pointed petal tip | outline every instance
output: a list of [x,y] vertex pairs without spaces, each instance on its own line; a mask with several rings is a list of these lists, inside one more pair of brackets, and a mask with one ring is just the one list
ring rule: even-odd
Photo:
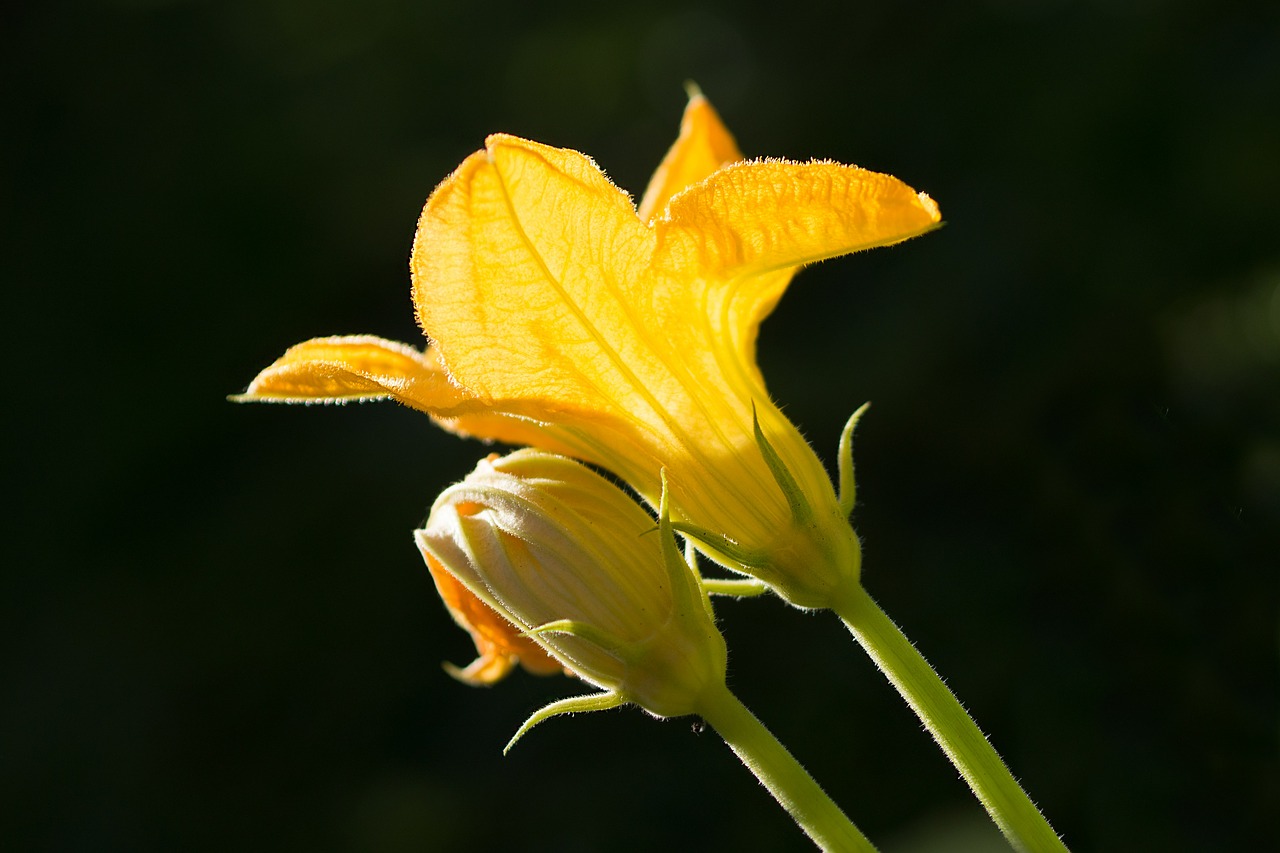
[[918,191],[917,196],[921,206],[930,217],[933,222],[937,223],[941,221],[941,214],[938,204],[926,193]]
[[496,148],[525,141],[520,138],[506,133],[499,132],[488,134],[485,138],[485,149],[491,151]]
[[591,159],[586,155],[570,148],[560,148],[512,134],[499,132],[490,134],[485,138],[485,149],[477,154],[484,155],[491,163],[503,152],[517,152],[537,155],[546,159],[558,170],[562,169],[561,162],[563,158],[576,158]]
[[687,81],[685,85],[688,100],[683,113],[678,137],[655,172],[637,208],[637,214],[643,222],[650,223],[661,217],[670,200],[684,190],[732,163],[742,160],[743,156],[734,139],[709,101],[695,83]]
[[500,655],[486,654],[479,657],[464,669],[448,662],[441,663],[445,672],[459,682],[475,687],[490,687],[507,676],[514,667],[516,660],[512,657],[504,657]]

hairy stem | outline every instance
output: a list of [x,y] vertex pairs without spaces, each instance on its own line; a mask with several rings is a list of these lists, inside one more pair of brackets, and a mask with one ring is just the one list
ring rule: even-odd
[[750,711],[724,686],[703,700],[699,714],[723,739],[813,841],[825,851],[875,851],[874,847],[786,749]]
[[853,586],[853,591],[834,603],[833,609],[924,724],[1008,840],[1018,850],[1033,853],[1068,850],[1010,772],[994,748],[930,664],[859,584]]

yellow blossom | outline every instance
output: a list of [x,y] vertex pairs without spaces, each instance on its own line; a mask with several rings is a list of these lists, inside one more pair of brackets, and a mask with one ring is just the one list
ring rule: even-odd
[[769,397],[755,360],[758,325],[772,311],[798,266],[904,240],[932,229],[941,219],[936,204],[893,177],[831,162],[742,161],[735,143],[703,97],[691,97],[679,135],[638,207],[583,154],[495,134],[433,192],[422,213],[412,255],[413,295],[419,322],[433,344],[424,352],[371,337],[317,339],[294,347],[256,379],[241,399],[325,402],[388,396],[425,412],[458,433],[552,450],[602,465],[656,503],[661,469],[668,470],[673,514],[713,557],[754,575],[800,606],[828,606],[836,590],[858,582],[860,548],[820,460]]

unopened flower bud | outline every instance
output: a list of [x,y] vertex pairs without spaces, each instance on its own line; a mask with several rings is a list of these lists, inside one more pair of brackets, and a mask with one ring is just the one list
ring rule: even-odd
[[465,480],[449,488],[437,499],[425,528],[415,532],[418,543],[434,574],[447,573],[477,599],[533,640],[572,673],[603,690],[603,694],[556,703],[535,715],[523,729],[555,713],[635,703],[660,718],[694,713],[705,691],[723,689],[727,652],[697,574],[677,549],[665,508],[657,530],[652,517],[625,492],[578,462],[540,451],[521,450],[507,456],[484,459]]

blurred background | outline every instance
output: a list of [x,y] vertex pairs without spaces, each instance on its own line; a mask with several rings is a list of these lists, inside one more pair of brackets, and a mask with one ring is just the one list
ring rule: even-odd
[[[714,734],[628,710],[548,722],[504,759],[499,750],[530,711],[579,687],[519,674],[489,691],[462,687],[440,669],[473,653],[438,601],[410,537],[436,494],[486,452],[391,404],[306,409],[226,403],[289,345],[315,335],[363,332],[417,342],[406,263],[417,216],[427,193],[493,130],[585,151],[637,197],[677,131],[687,78],[699,82],[749,155],[836,159],[895,174],[939,201],[948,226],[926,238],[804,270],[761,335],[761,360],[772,391],[828,462],[848,413],[871,399],[856,445],[866,585],[950,683],[1075,850],[1263,850],[1277,835],[1280,511],[1280,8],[1222,2],[999,0],[966,4],[849,2],[835,7],[654,2],[638,4],[296,0],[47,2],[0,12],[4,128],[0,191],[7,334],[6,564],[0,601],[0,836],[6,849],[29,851],[807,850],[809,844]],[[885,851],[1002,849],[970,793],[837,620],[763,600],[720,603],[733,687]]]

